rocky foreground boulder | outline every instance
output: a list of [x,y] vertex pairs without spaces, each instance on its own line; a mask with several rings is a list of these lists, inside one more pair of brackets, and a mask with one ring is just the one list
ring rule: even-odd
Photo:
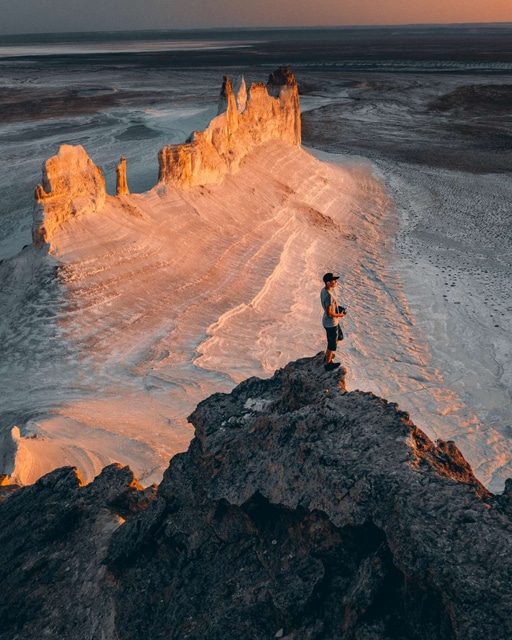
[[69,640],[252,639],[449,640],[510,640],[512,636],[512,482],[499,497],[487,492],[452,442],[432,443],[397,406],[366,392],[346,392],[343,373],[324,373],[320,355],[290,364],[268,380],[248,379],[229,394],[215,394],[200,404],[190,418],[197,431],[188,451],[173,458],[159,488],[142,489],[128,468],[111,465],[92,483],[84,487],[75,469],[65,468],[49,474],[32,486],[9,493],[0,505],[0,578],[3,586],[0,601],[0,640],[62,638]]

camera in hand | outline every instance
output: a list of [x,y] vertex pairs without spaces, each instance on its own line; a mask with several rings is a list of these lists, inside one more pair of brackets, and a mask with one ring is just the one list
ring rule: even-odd
[[347,312],[345,307],[343,306],[337,306],[337,313],[342,314],[346,314]]

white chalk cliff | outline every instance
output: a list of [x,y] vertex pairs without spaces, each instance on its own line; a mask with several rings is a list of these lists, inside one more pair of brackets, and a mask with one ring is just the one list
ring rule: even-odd
[[62,145],[57,155],[44,162],[42,184],[38,185],[35,192],[36,204],[34,210],[33,235],[33,242],[37,247],[49,242],[55,229],[71,216],[76,216],[86,212],[99,210],[105,202],[106,196],[105,180],[100,169],[95,165],[81,146],[74,147],[67,145]]
[[275,139],[295,145],[301,144],[300,108],[297,83],[289,68],[282,68],[270,76],[268,85],[252,83],[247,97],[244,80],[236,98],[229,78],[225,76],[221,94],[221,104],[226,109],[216,117],[203,132],[194,132],[189,143],[164,147],[159,154],[159,180],[164,183],[169,183],[185,187],[203,184],[217,183],[226,173],[236,171],[244,157],[254,149],[264,143]]
[[341,165],[321,162],[301,148],[298,88],[289,70],[280,69],[267,86],[242,84],[236,93],[226,78],[220,100],[225,109],[203,132],[193,134],[191,142],[165,147],[160,154],[160,182],[146,194],[129,193],[123,161],[118,170],[118,196],[106,195],[104,177],[81,147],[64,147],[44,165],[42,185],[37,188],[32,247],[0,265],[0,304],[3,313],[0,412],[0,475],[7,474],[12,481],[27,484],[62,464],[76,465],[87,482],[111,461],[129,465],[145,485],[159,480],[172,455],[187,448],[193,432],[185,419],[199,402],[216,391],[230,391],[235,383],[252,375],[267,376],[290,361],[313,354],[325,347],[318,296],[323,272],[341,270],[340,294],[349,310],[344,326],[347,336],[340,351],[350,389],[370,390],[399,404],[432,438],[454,439],[483,482],[497,481],[510,475],[511,445],[490,428],[483,443],[471,411],[444,384],[442,375],[430,366],[431,350],[408,307],[393,260],[392,241],[396,223],[388,194],[368,163],[344,161]]
[[[221,92],[220,108],[226,107],[204,131],[192,133],[190,142],[166,146],[159,152],[159,183],[186,188],[198,185],[216,184],[228,173],[235,172],[246,155],[259,146],[271,140],[277,140],[299,146],[301,141],[300,108],[297,83],[289,68],[283,66],[270,76],[268,84],[252,83],[248,95],[243,81],[236,97],[229,78],[225,77]],[[38,185],[35,192],[36,204],[34,212],[33,241],[36,247],[51,242],[53,231],[67,219],[88,211],[101,209],[106,199],[105,180],[100,170],[92,161],[82,147],[62,145],[58,154],[44,163],[42,184]],[[116,194],[121,196],[129,193],[126,177],[126,160],[122,158],[117,168]]]

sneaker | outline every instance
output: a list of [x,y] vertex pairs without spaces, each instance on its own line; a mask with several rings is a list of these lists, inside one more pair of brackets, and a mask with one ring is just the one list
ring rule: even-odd
[[325,372],[326,371],[330,371],[334,370],[339,367],[340,367],[340,363],[331,362],[329,363],[324,365]]

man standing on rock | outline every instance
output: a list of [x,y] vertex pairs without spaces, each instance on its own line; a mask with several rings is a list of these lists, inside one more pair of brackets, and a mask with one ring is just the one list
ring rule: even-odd
[[327,335],[327,348],[325,354],[324,367],[327,372],[335,369],[340,366],[340,363],[334,363],[333,361],[337,347],[338,340],[343,339],[343,335],[339,326],[339,318],[344,317],[346,314],[344,307],[338,307],[338,305],[334,291],[339,277],[330,272],[323,275],[323,280],[325,285],[320,294],[321,303],[324,311],[322,323]]

